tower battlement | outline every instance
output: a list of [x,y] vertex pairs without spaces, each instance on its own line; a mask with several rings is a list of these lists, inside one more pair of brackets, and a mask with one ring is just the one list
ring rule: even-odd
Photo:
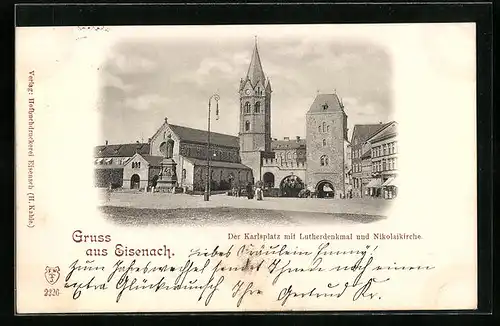
[[305,169],[307,166],[306,162],[295,160],[297,161],[283,161],[279,159],[273,158],[264,158],[262,163],[263,167],[276,167],[286,169]]

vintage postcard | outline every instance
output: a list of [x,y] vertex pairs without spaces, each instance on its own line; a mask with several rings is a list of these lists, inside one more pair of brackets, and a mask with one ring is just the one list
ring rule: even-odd
[[155,26],[16,27],[16,305],[18,313],[323,311],[353,311],[477,309],[476,169],[476,29],[473,23],[434,24]]

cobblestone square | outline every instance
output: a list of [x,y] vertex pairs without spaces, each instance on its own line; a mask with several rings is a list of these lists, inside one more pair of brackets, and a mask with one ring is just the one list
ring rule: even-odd
[[234,197],[223,194],[211,196],[209,201],[204,201],[203,196],[195,195],[156,193],[124,192],[113,192],[109,198],[103,195],[100,202],[100,210],[111,220],[117,223],[127,225],[172,225],[203,226],[210,225],[225,226],[238,224],[265,225],[302,225],[370,223],[385,219],[384,213],[392,202],[388,200],[368,198],[344,199],[295,198],[265,198],[261,201],[244,197]]

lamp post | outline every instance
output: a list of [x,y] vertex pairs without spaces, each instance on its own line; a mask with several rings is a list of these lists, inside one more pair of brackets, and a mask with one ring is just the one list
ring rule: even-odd
[[208,104],[208,124],[207,131],[208,129],[207,138],[207,163],[206,184],[204,196],[204,201],[209,201],[210,194],[211,180],[211,171],[210,162],[211,158],[210,153],[210,134],[211,112],[211,100],[215,98],[216,104],[216,119],[217,121],[219,117],[219,113],[218,102],[220,98],[221,97],[217,94],[213,94],[209,99]]

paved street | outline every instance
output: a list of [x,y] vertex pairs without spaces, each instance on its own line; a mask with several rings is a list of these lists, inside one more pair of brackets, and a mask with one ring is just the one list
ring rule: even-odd
[[391,202],[386,200],[366,198],[359,199],[277,198],[266,198],[262,201],[249,200],[245,197],[238,198],[225,195],[213,195],[208,202],[204,201],[202,196],[179,194],[117,192],[113,192],[109,200],[101,195],[100,208],[107,217],[120,224],[141,224],[188,225],[193,226],[242,224],[299,225],[349,223],[369,223],[384,219],[384,213]]

